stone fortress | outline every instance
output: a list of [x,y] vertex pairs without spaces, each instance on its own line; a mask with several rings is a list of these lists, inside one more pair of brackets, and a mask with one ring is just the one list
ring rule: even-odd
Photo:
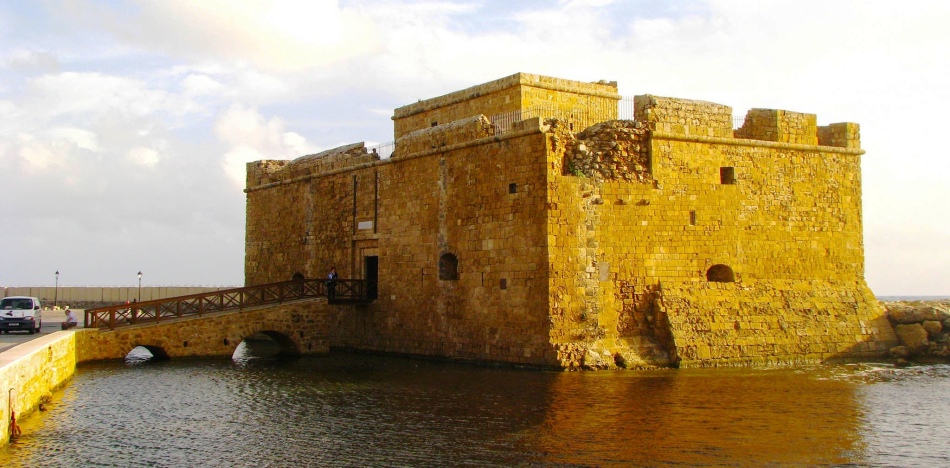
[[898,340],[864,279],[859,126],[853,122],[817,127],[815,115],[781,110],[751,109],[740,128],[734,129],[731,107],[707,102],[644,95],[633,98],[633,120],[619,120],[616,82],[587,83],[521,73],[394,110],[395,148],[388,159],[359,143],[291,160],[265,160],[247,164],[246,285],[323,276],[334,265],[343,277],[378,280],[372,304],[331,306],[329,346],[344,349],[573,368],[792,364],[880,357]]

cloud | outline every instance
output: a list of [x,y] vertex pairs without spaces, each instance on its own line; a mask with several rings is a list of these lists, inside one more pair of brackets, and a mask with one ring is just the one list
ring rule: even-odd
[[187,57],[195,61],[215,61],[248,62],[263,70],[285,72],[330,65],[369,53],[378,46],[377,26],[357,10],[342,7],[335,1],[252,0],[237,2],[222,0],[195,2],[188,0],[167,0],[160,2],[143,2],[133,5],[120,3],[110,7],[88,1],[74,1],[68,14],[82,16],[89,22],[110,31],[123,41],[148,50],[160,51],[170,56]]
[[292,159],[316,151],[315,147],[307,142],[305,138],[298,134],[286,131],[282,120],[275,117],[266,120],[256,109],[240,105],[231,105],[216,121],[214,130],[219,139],[231,147],[222,157],[222,167],[235,185],[243,187],[246,181],[246,163],[266,159]]
[[[854,120],[862,124],[865,219],[868,236],[868,278],[885,291],[911,271],[924,272],[921,260],[943,256],[950,209],[931,201],[950,199],[943,177],[950,169],[950,159],[936,157],[925,136],[941,134],[940,102],[950,101],[950,90],[944,84],[950,65],[943,57],[950,3],[861,1],[755,1],[625,2],[605,0],[562,0],[555,2],[413,1],[223,1],[61,0],[29,3],[15,9],[0,3],[0,31],[0,164],[24,186],[43,187],[37,200],[12,196],[8,203],[19,214],[41,213],[30,258],[42,257],[45,233],[61,222],[101,237],[93,239],[76,232],[77,242],[122,246],[114,262],[139,255],[140,247],[121,236],[146,239],[154,231],[153,251],[182,231],[176,245],[187,258],[219,248],[199,233],[207,225],[214,236],[237,239],[214,258],[241,254],[245,162],[260,159],[290,159],[343,143],[391,140],[391,109],[521,71],[584,81],[618,80],[622,95],[655,94],[713,101],[732,106],[738,116],[750,107],[780,108],[817,113],[820,124]],[[927,231],[913,252],[904,254],[898,237]],[[942,288],[934,281],[921,279],[932,292]],[[240,271],[219,275],[240,282]],[[897,224],[905,230],[898,234],[887,229]],[[240,257],[228,265],[240,270]],[[0,245],[16,245],[3,236]]]
[[59,71],[59,63],[54,54],[44,51],[20,49],[9,54],[5,61],[6,66],[15,71],[28,72],[35,72],[50,73]]

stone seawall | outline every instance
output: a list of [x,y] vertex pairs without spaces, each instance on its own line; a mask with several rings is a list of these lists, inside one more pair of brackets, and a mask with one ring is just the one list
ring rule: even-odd
[[0,354],[0,430],[0,446],[10,441],[11,418],[14,414],[18,421],[37,410],[40,404],[49,400],[53,391],[66,383],[74,375],[77,363],[76,340],[76,332],[67,331],[50,334],[22,344]]

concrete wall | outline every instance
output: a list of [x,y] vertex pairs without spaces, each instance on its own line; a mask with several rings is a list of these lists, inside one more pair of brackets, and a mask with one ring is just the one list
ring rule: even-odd
[[[131,287],[61,287],[57,288],[53,287],[0,287],[4,296],[24,296],[39,297],[45,307],[52,307],[55,300],[61,306],[83,303],[120,303],[139,298],[139,289],[136,285]],[[233,287],[192,287],[165,286],[161,287],[141,287],[141,301],[153,300],[179,296],[203,293],[232,288]]]
[[74,375],[77,362],[76,341],[76,334],[72,332],[55,332],[20,345],[0,353],[0,426],[0,445],[5,444],[10,438],[11,409],[19,421],[36,410],[40,402],[51,397],[52,391],[61,386]]

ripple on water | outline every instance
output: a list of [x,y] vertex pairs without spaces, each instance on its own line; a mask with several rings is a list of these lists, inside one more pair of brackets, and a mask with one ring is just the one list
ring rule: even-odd
[[101,465],[106,466],[307,466],[330,465],[367,466],[457,466],[537,465],[582,466],[681,464],[840,464],[947,465],[946,449],[922,450],[947,436],[947,408],[938,395],[947,395],[948,367],[897,369],[871,365],[767,370],[734,369],[639,372],[556,373],[355,355],[336,355],[318,358],[172,361],[133,366],[115,363],[84,366],[44,414],[24,421],[25,436],[0,451],[0,465],[49,466]]

